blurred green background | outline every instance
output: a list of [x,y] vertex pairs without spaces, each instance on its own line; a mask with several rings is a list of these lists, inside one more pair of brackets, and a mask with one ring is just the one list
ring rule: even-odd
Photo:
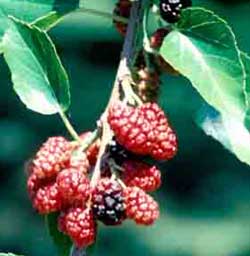
[[[155,195],[161,206],[161,218],[154,226],[145,228],[138,227],[129,222],[118,228],[108,228],[100,225],[99,230],[97,247],[93,255],[100,256],[128,255],[143,256],[250,256],[250,168],[240,162],[219,144],[208,137],[194,124],[193,117],[202,102],[201,98],[184,78],[164,76],[162,80],[162,91],[160,103],[168,113],[172,123],[177,131],[179,139],[179,153],[174,160],[161,165],[164,180],[162,188]],[[57,255],[41,217],[32,210],[26,192],[24,165],[43,141],[49,136],[61,134],[68,136],[58,116],[43,116],[27,110],[14,93],[11,87],[10,74],[5,64],[1,59],[0,66],[1,89],[0,100],[0,184],[0,251],[9,251],[29,256]],[[109,20],[78,13],[68,17],[65,21],[51,32],[59,53],[69,74],[72,86],[72,106],[70,112],[71,120],[79,132],[95,128],[96,120],[104,108],[108,98],[116,72],[122,41]],[[213,10],[227,20],[234,29],[241,49],[250,54],[250,1],[195,0],[194,5],[203,6]],[[100,2],[86,0],[87,7],[103,10],[111,12],[114,1],[104,0]]]

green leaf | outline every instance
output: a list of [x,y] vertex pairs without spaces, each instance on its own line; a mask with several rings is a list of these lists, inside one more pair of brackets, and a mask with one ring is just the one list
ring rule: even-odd
[[249,131],[250,129],[250,56],[243,52],[241,52],[241,58],[243,62],[245,68],[246,74],[246,82],[244,90],[246,96],[247,106],[247,110],[245,118],[245,124]]
[[14,16],[27,22],[31,22],[40,17],[43,16],[48,13],[53,11],[61,15],[64,15],[72,11],[73,11],[79,7],[79,0],[69,0],[65,1],[61,0],[9,0],[1,0],[0,3],[0,9],[7,15],[9,15]]
[[249,165],[250,165],[250,134],[244,124],[235,119],[229,115],[222,115],[210,106],[208,105],[204,105],[199,112],[195,120],[197,125],[202,128],[205,133],[221,143],[224,147],[236,155],[239,160]]
[[9,20],[8,18],[2,10],[0,7],[0,42],[5,32],[9,25]]
[[243,52],[241,52],[241,58],[245,68],[246,74],[246,78],[245,91],[247,95],[248,106],[250,106],[250,56]]
[[229,114],[242,121],[245,117],[246,103],[245,95],[243,89],[245,81],[245,74],[244,67],[241,60],[234,35],[231,29],[226,22],[210,11],[200,8],[190,8],[183,11],[181,19],[172,32],[165,38],[162,46],[160,52],[164,59],[176,69],[190,80],[192,84],[204,99],[211,105],[220,112],[224,114]]
[[50,235],[53,240],[54,243],[57,248],[59,256],[67,256],[70,254],[71,246],[72,248],[72,243],[69,238],[69,237],[58,231],[57,220],[57,219],[59,215],[58,213],[52,213],[54,214],[47,215],[46,218],[46,222],[49,232]]
[[62,19],[63,16],[79,8],[79,0],[69,0],[65,1],[51,0],[1,0],[0,3],[0,41],[3,36],[5,32],[8,28],[8,21],[7,16],[13,16],[19,19],[23,20],[27,22],[32,22],[37,19],[44,16],[48,15],[48,13],[53,12],[53,19],[47,19],[46,23],[44,22],[42,28],[47,30]]
[[12,18],[12,24],[6,33],[3,39],[3,45],[4,57],[11,71],[13,86],[14,84],[14,89],[24,104],[31,110],[44,114],[53,114],[58,112],[67,110],[70,104],[69,81],[66,73],[57,54],[53,43],[47,34],[37,28],[24,23],[16,19]]
[[42,30],[48,31],[49,30],[57,24],[63,19],[63,16],[59,14],[56,12],[50,12],[44,16],[40,17],[30,24],[37,27]]

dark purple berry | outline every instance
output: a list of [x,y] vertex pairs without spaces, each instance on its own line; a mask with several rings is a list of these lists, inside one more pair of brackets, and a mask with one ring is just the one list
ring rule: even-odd
[[95,218],[102,222],[106,225],[117,225],[121,224],[126,217],[124,201],[123,192],[122,188],[117,181],[106,178],[102,178],[99,182],[93,194],[93,205],[92,205]]
[[182,9],[189,7],[192,5],[192,1],[190,0],[160,0],[160,13],[162,18],[169,23],[175,23],[179,20],[180,16],[180,13]]

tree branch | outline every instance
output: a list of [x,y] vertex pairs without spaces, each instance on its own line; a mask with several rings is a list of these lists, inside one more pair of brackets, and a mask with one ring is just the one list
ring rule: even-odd
[[122,81],[125,79],[131,79],[131,68],[136,48],[138,32],[142,23],[143,18],[144,8],[149,0],[141,0],[139,1],[134,1],[132,4],[130,16],[126,35],[121,56],[121,58],[113,88],[110,99],[104,112],[100,120],[102,128],[102,139],[100,148],[97,160],[93,174],[91,182],[91,186],[94,187],[98,181],[101,173],[101,166],[102,158],[105,153],[106,148],[108,144],[112,138],[112,132],[107,121],[107,117],[109,108],[114,102],[120,99],[119,89],[121,80]]
[[[127,31],[119,65],[116,77],[114,84],[109,101],[105,110],[100,120],[100,127],[102,128],[101,143],[100,149],[98,155],[96,164],[93,173],[91,181],[91,187],[95,187],[100,177],[101,173],[101,167],[102,159],[105,153],[107,146],[112,138],[113,134],[107,121],[108,112],[111,105],[116,101],[120,100],[120,95],[119,91],[120,87],[120,83],[125,79],[131,79],[131,69],[136,49],[138,42],[138,32],[142,23],[143,18],[144,8],[149,0],[141,0],[139,1],[133,1]],[[86,249],[78,249],[74,247],[72,249],[71,256],[87,256]]]

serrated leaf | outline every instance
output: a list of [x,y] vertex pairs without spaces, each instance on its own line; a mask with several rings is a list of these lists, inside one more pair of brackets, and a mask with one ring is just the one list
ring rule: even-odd
[[212,107],[208,105],[204,105],[199,112],[195,120],[197,125],[202,128],[205,133],[221,143],[224,147],[236,155],[239,160],[249,165],[250,165],[250,133],[244,125],[244,123],[240,122],[229,115],[222,115]]
[[54,214],[47,215],[46,218],[46,222],[49,232],[50,235],[53,240],[54,243],[57,248],[58,252],[58,256],[66,256],[70,255],[70,251],[72,246],[72,242],[70,241],[69,237],[58,231],[57,220],[57,219],[59,215],[58,213],[52,213]]
[[211,105],[220,112],[224,114],[229,114],[240,120],[244,120],[246,107],[246,101],[243,89],[245,81],[245,75],[244,68],[239,53],[233,32],[226,22],[210,11],[200,8],[190,8],[183,11],[180,22],[176,25],[175,30],[165,37],[163,44],[160,50],[161,55],[176,69],[190,80],[192,84],[204,99]]
[[2,45],[5,59],[11,71],[12,80],[14,87],[14,89],[24,104],[31,110],[44,114],[53,114],[58,112],[67,110],[70,104],[69,84],[68,77],[57,54],[53,43],[47,34],[35,27],[33,27],[16,19],[12,18],[11,24],[12,24],[4,36]]

